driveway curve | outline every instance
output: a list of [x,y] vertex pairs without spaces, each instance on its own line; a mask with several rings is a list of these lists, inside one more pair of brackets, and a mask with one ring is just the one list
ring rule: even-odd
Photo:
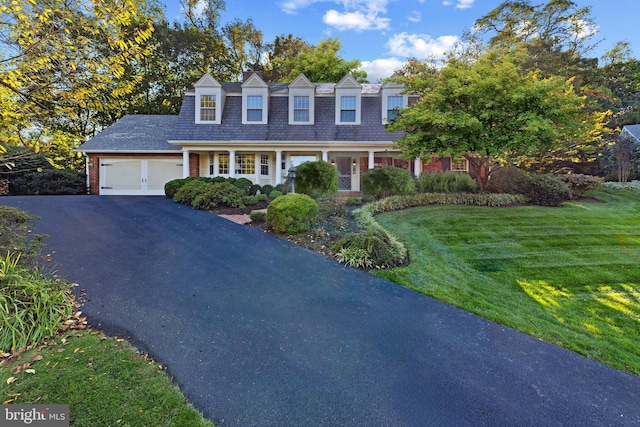
[[570,425],[640,425],[640,378],[617,370],[354,269],[347,268],[327,258],[251,228],[237,225],[211,214],[156,197],[41,196],[0,198],[0,204],[15,206],[41,217],[35,231],[51,235],[46,241],[58,270],[85,291],[88,300],[83,308],[93,326],[130,339],[165,365],[186,396],[205,416],[221,426],[353,426]]

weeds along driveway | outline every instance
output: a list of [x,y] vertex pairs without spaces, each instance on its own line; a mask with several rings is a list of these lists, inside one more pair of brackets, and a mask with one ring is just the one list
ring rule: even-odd
[[640,423],[640,379],[418,294],[358,270],[346,268],[332,260],[252,228],[237,225],[206,212],[194,210],[161,197],[44,196],[0,198],[0,203],[18,207],[41,217],[35,231],[49,234],[47,245],[58,271],[87,291],[84,309],[94,327],[131,339],[163,364],[196,408],[220,426],[278,426],[571,425],[636,425]]

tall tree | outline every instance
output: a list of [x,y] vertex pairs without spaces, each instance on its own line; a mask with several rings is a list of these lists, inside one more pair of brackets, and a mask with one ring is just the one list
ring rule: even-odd
[[512,153],[539,153],[549,149],[559,142],[590,137],[591,133],[597,131],[597,120],[583,110],[583,99],[575,94],[569,82],[561,78],[542,78],[534,72],[523,72],[522,63],[527,59],[523,51],[495,49],[489,51],[476,60],[469,61],[451,56],[444,67],[438,71],[433,67],[425,67],[424,72],[407,76],[402,74],[397,79],[405,85],[409,93],[421,93],[422,97],[417,103],[403,111],[398,119],[389,125],[389,130],[403,130],[406,135],[396,143],[408,157],[430,158],[434,154],[468,159],[472,173],[480,190],[485,190],[490,179],[493,160],[496,156]]

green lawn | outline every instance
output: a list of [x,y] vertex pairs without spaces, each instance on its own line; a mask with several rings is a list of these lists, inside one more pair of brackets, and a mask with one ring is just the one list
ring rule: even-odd
[[603,202],[572,202],[560,208],[531,207],[491,208],[464,206],[428,206],[379,215],[376,220],[408,246],[411,262],[409,266],[376,273],[381,276],[479,315],[565,347],[618,368],[640,375],[640,191],[600,190],[592,195]]
[[70,410],[71,426],[138,426],[142,427],[167,426],[211,426],[186,400],[183,394],[172,384],[166,374],[159,366],[138,353],[127,342],[84,331],[71,331],[48,341],[43,345],[20,354],[18,359],[0,362],[0,402],[20,404],[69,404]]

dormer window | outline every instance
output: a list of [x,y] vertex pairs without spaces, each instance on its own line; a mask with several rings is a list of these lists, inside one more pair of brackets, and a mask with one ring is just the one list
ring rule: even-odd
[[302,73],[289,85],[289,125],[310,125],[314,124],[314,112],[315,90],[315,85],[308,80]]
[[260,77],[258,73],[251,73],[242,85],[242,124],[267,124],[268,120],[268,112],[269,90],[268,86]]
[[398,118],[400,114],[400,110],[408,106],[408,95],[403,94],[404,88],[402,85],[393,81],[388,81],[382,87],[382,110],[381,114],[382,118],[382,123],[386,124]]
[[195,123],[200,124],[220,124],[222,119],[222,113],[225,94],[220,84],[209,74],[205,74],[195,85]]
[[261,95],[248,95],[247,98],[247,122],[262,122],[263,118],[263,99]]
[[360,84],[355,80],[351,74],[347,74],[335,87],[336,106],[335,119],[337,125],[359,125],[361,120],[361,102],[362,88]]
[[203,122],[216,122],[216,95],[208,95],[200,95],[200,121]]
[[399,110],[404,108],[404,97],[401,95],[392,95],[387,97],[387,121],[390,122],[396,119],[400,114]]

